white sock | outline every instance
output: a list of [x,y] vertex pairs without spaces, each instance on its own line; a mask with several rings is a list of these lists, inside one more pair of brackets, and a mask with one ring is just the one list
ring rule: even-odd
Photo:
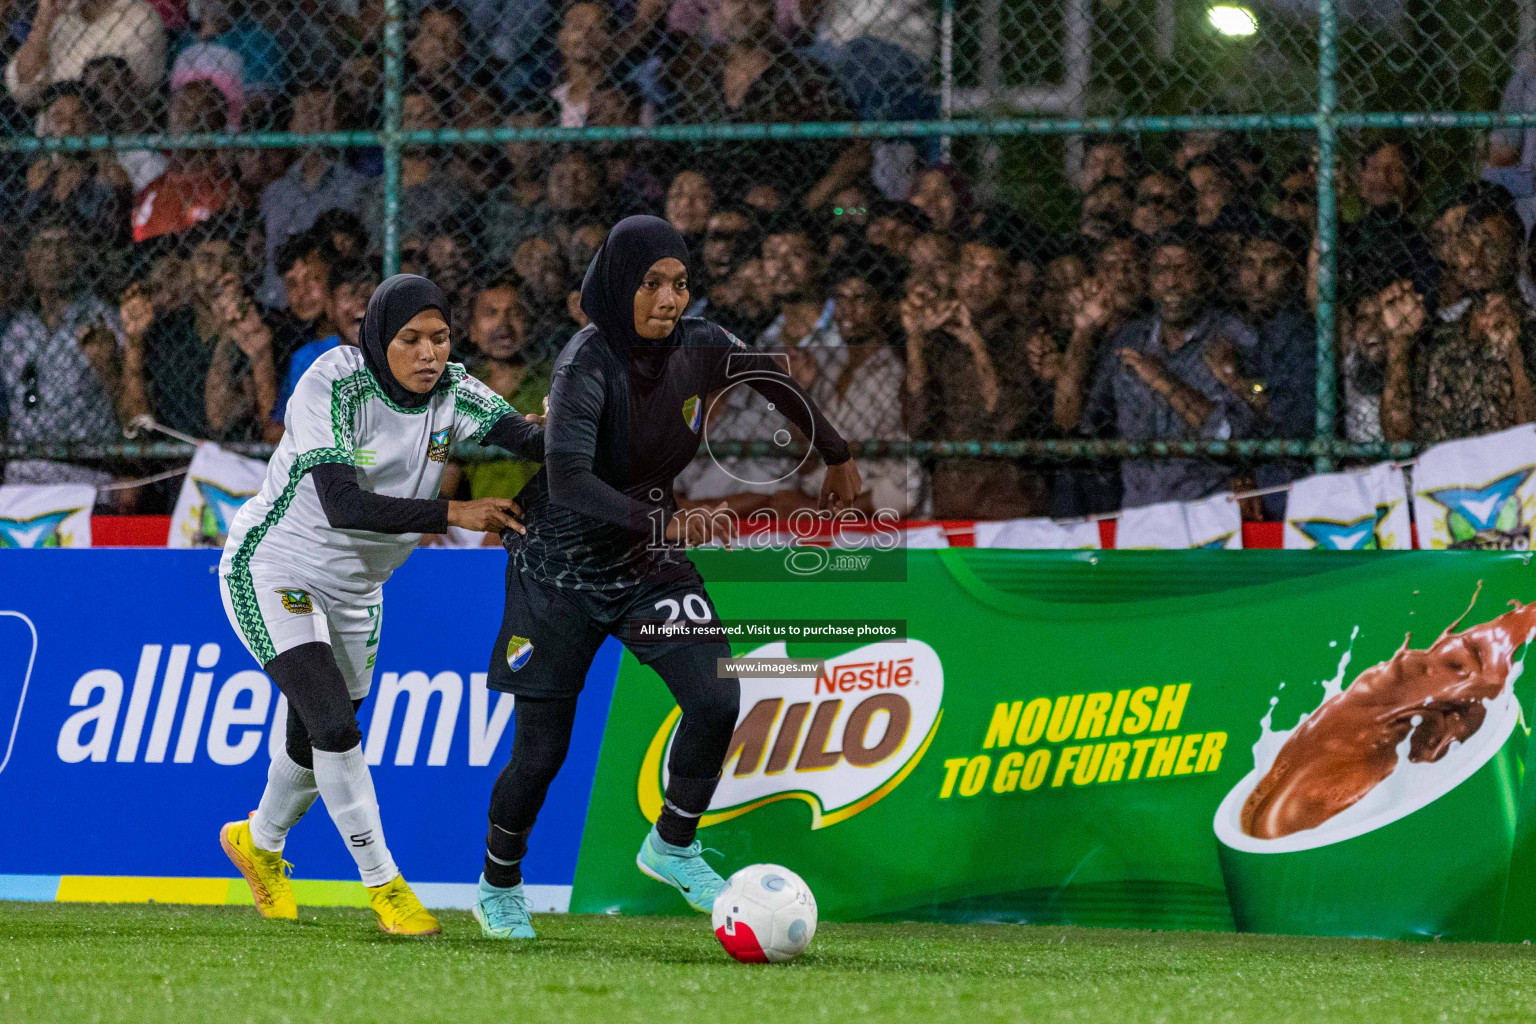
[[362,745],[340,753],[317,750],[313,751],[314,773],[319,792],[333,821],[357,864],[364,886],[375,887],[392,880],[399,872],[386,846],[377,799]]
[[314,772],[295,763],[284,748],[279,748],[270,761],[267,784],[258,807],[250,822],[251,836],[258,849],[280,853],[284,848],[287,833],[306,813],[318,795]]

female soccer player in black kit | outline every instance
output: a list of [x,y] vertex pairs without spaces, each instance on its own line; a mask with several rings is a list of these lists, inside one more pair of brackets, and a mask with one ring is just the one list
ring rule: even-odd
[[554,367],[547,420],[544,467],[520,496],[526,535],[504,534],[510,550],[504,618],[491,659],[488,686],[516,695],[513,752],[492,791],[487,849],[475,913],[487,938],[534,938],[520,870],[530,830],[568,749],[579,693],[592,660],[607,635],[619,636],[642,663],[654,667],[684,712],[672,746],[664,808],[636,858],[642,872],[679,889],[692,908],[708,914],[725,881],[703,859],[695,828],[712,799],[738,714],[740,681],[717,677],[717,660],[732,653],[720,633],[717,639],[641,637],[636,626],[677,618],[679,609],[708,609],[708,624],[719,630],[715,609],[683,548],[709,539],[714,530],[702,516],[678,516],[673,479],[697,455],[706,397],[739,379],[775,404],[811,441],[828,466],[821,496],[824,509],[853,504],[862,484],[845,442],[771,356],[754,352],[710,321],[682,316],[689,303],[686,245],[666,220],[640,215],[618,223],[594,259],[583,282],[580,306],[592,323],[568,341]]

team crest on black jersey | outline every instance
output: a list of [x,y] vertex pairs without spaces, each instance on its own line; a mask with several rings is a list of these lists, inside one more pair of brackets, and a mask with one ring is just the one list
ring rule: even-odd
[[284,609],[290,613],[298,615],[303,614],[311,614],[313,610],[312,599],[308,592],[302,589],[279,588],[275,592],[280,596]]
[[682,415],[690,430],[695,433],[699,433],[701,422],[701,402],[699,396],[695,395],[686,399],[682,406]]
[[446,461],[451,441],[451,427],[431,434],[427,457],[429,461],[442,463]]
[[533,652],[533,643],[527,638],[513,635],[509,640],[506,652],[506,659],[510,670],[516,672],[526,665]]

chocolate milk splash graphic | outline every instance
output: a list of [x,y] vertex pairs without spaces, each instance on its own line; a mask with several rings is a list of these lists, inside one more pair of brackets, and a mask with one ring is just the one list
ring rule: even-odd
[[1397,768],[1400,746],[1408,739],[1407,760],[1418,763],[1438,762],[1452,747],[1477,732],[1487,713],[1486,703],[1500,696],[1509,680],[1515,654],[1536,631],[1536,606],[1510,601],[1513,610],[1459,633],[1453,632],[1472,608],[1450,624],[1427,650],[1410,650],[1411,633],[1391,659],[1364,670],[1343,692],[1328,699],[1293,731],[1277,754],[1271,767],[1242,805],[1241,826],[1245,833],[1258,839],[1276,839],[1318,826],[1358,802]]

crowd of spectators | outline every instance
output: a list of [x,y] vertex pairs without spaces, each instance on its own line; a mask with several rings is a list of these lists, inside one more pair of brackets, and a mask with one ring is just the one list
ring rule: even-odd
[[[407,146],[401,156],[398,207],[401,269],[431,276],[451,298],[456,359],[519,408],[538,409],[555,354],[583,321],[576,292],[590,257],[619,217],[647,211],[668,217],[693,251],[692,308],[758,348],[784,353],[789,368],[850,439],[979,441],[1310,439],[1317,431],[1315,165],[1304,156],[1281,163],[1242,136],[1188,131],[1168,139],[1088,136],[1075,182],[1075,229],[1055,232],[1019,209],[977,197],[961,170],[921,142],[849,140]],[[357,343],[357,320],[379,278],[385,200],[377,148],[48,150],[0,172],[0,316],[0,417],[12,441],[112,443],[138,414],[198,438],[275,442],[297,377],[328,347]],[[933,27],[924,6],[903,0],[575,0],[407,2],[404,129],[784,122],[932,116]],[[1522,166],[1521,134],[1495,135],[1484,178],[1436,199],[1423,196],[1424,167],[1410,138],[1367,139],[1340,178],[1350,216],[1339,232],[1338,435],[1352,441],[1438,441],[1536,420],[1536,287],[1509,168]],[[378,126],[382,102],[380,0],[0,0],[6,119],[12,131],[64,137],[261,130],[321,133]],[[1291,480],[1309,471],[1305,460],[912,458],[867,458],[865,505],[948,519],[1080,514]],[[706,401],[710,441],[785,439],[785,454],[703,457],[679,481],[685,501],[788,511],[810,504],[820,481],[750,388],[732,388]],[[476,497],[515,493],[536,467],[501,461],[451,466],[444,492]],[[111,464],[17,459],[5,466],[5,482],[109,481]],[[120,500],[144,508],[165,497],[128,491]]]

